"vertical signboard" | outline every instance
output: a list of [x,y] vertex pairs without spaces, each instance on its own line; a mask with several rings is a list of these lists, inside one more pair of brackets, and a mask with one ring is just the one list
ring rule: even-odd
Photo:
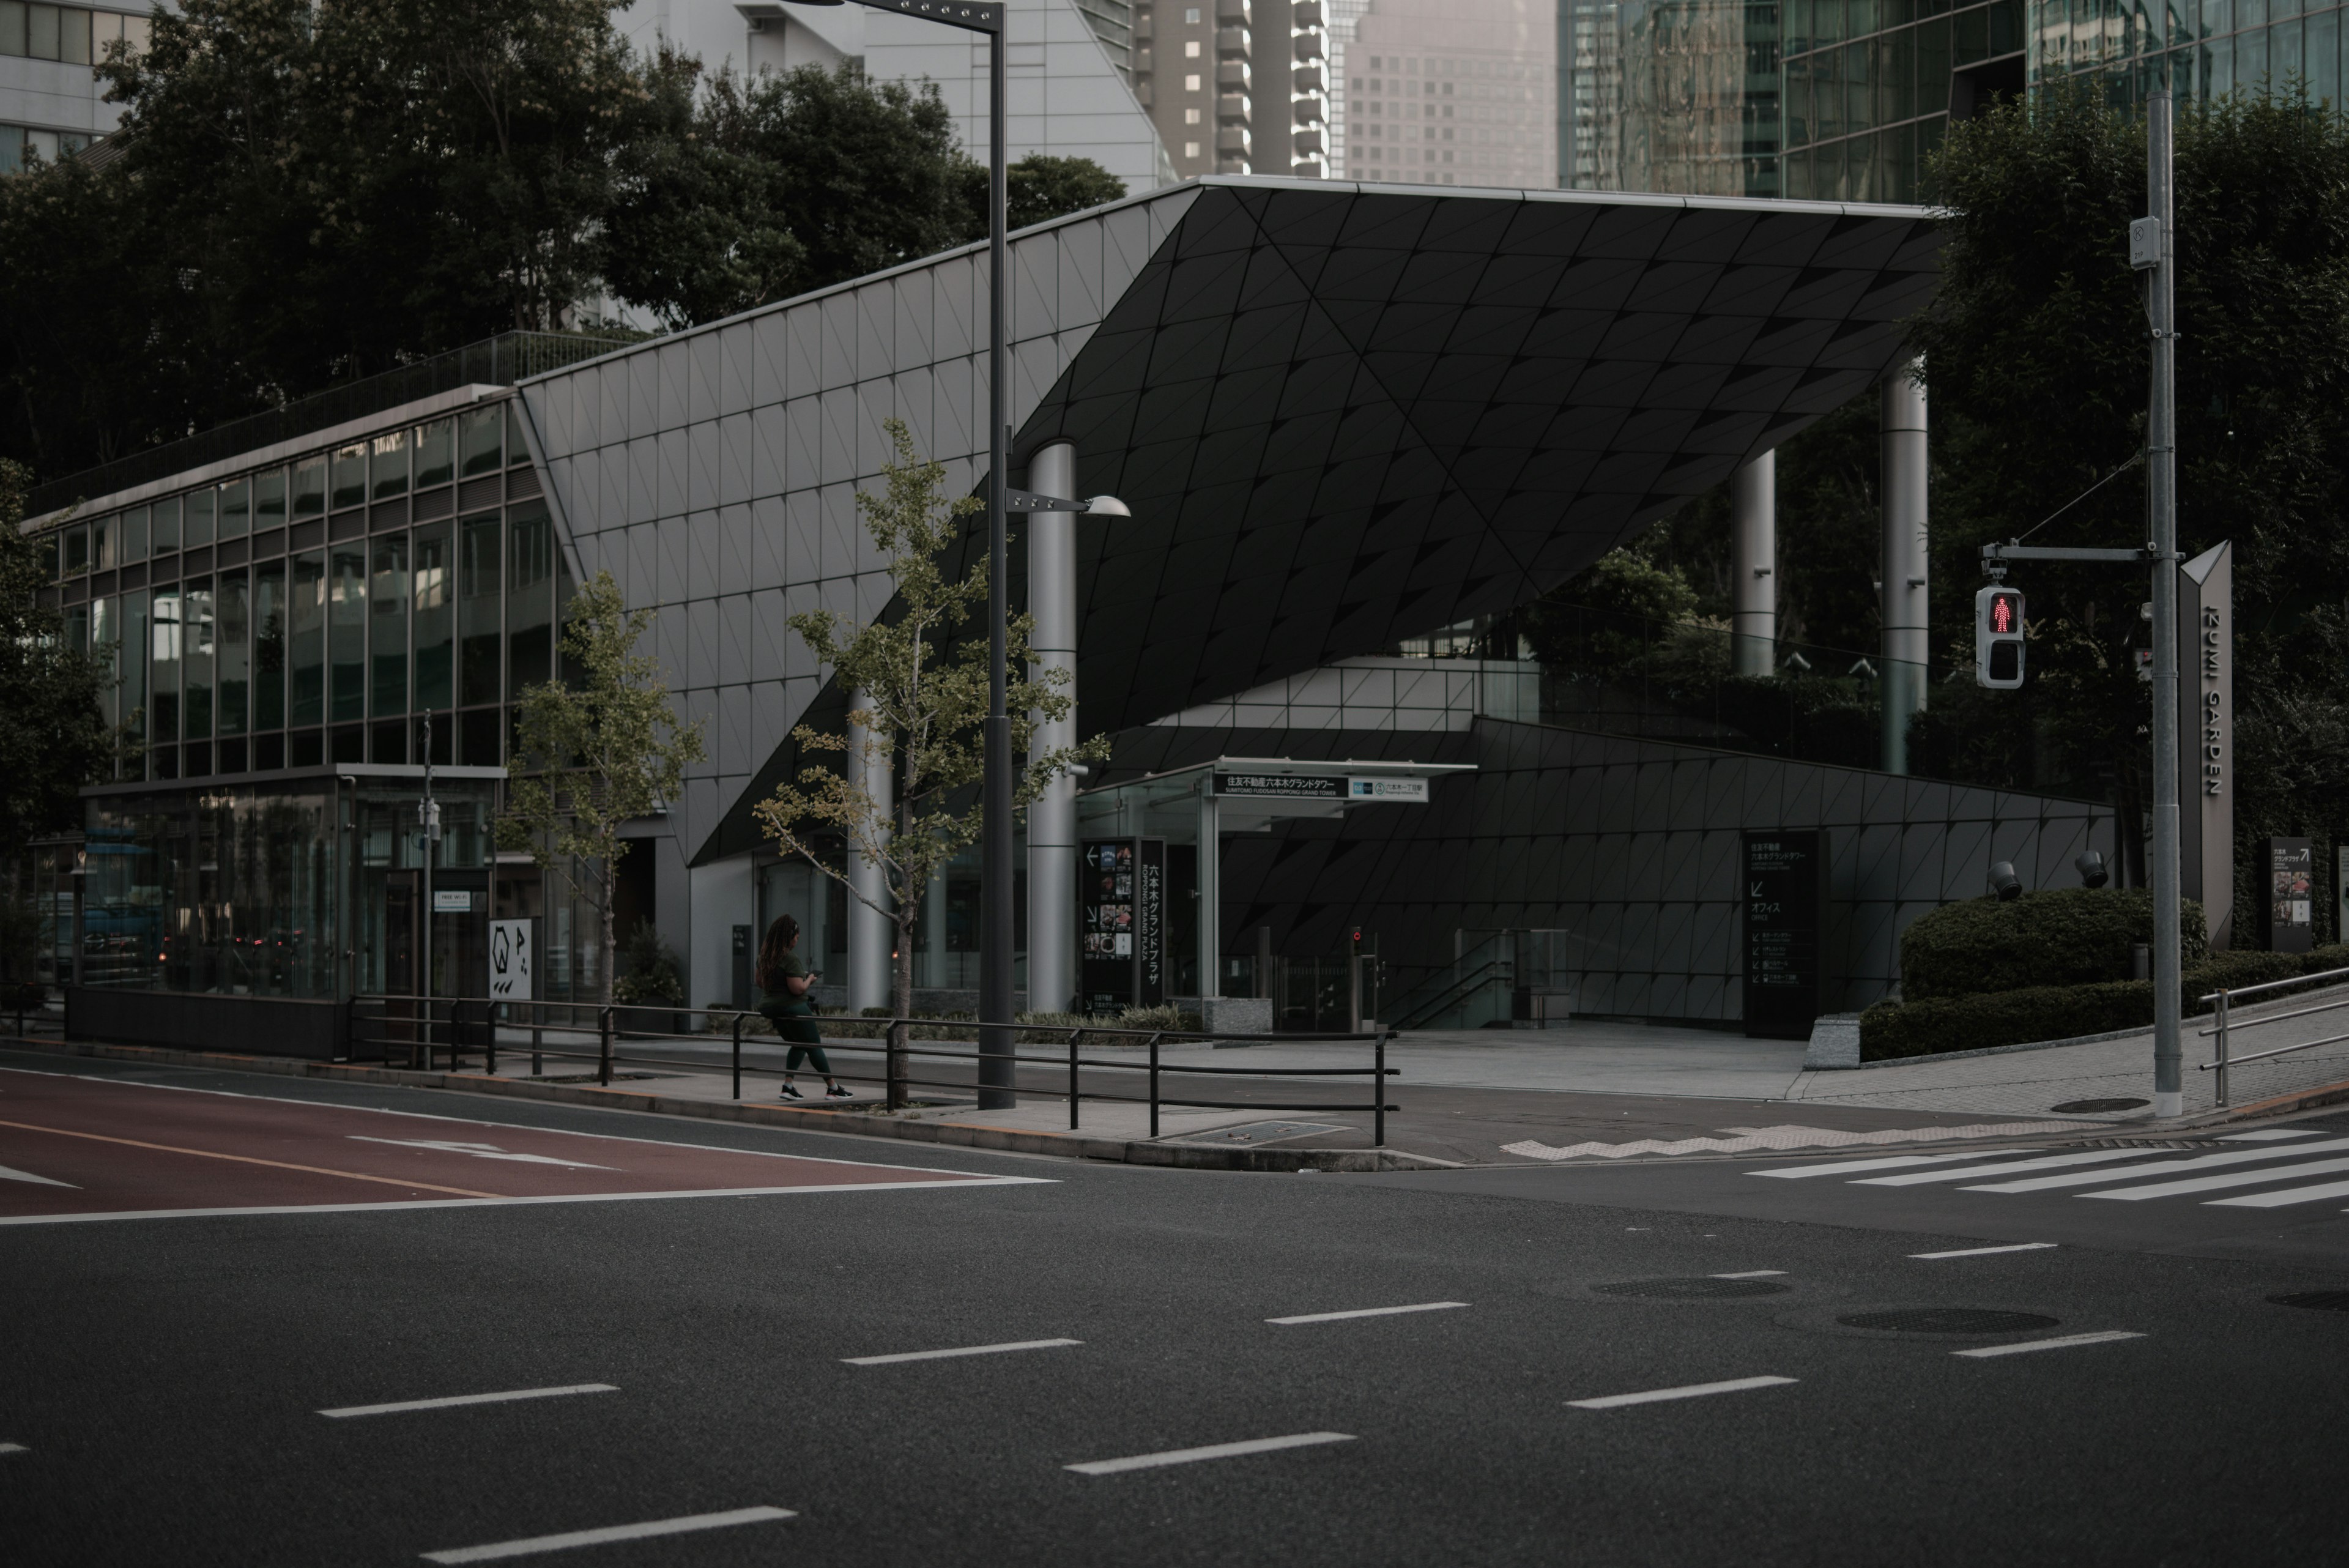
[[1161,838],[1118,838],[1085,839],[1079,847],[1081,994],[1087,1012],[1111,1012],[1132,1005],[1154,1005],[1164,1001],[1166,950],[1164,919],[1164,841]]
[[2261,861],[2264,870],[2262,935],[2268,950],[2289,953],[2306,953],[2313,949],[2313,907],[2316,890],[2312,844],[2307,838],[2272,837],[2262,840]]
[[489,995],[500,1002],[527,1002],[534,1000],[533,980],[535,954],[534,920],[530,919],[490,920]]
[[2182,896],[2203,903],[2210,950],[2222,950],[2232,946],[2234,874],[2231,745],[2231,556],[2230,544],[2223,543],[2181,565],[2178,570],[2180,871]]
[[1740,863],[1744,930],[1744,1016],[1745,1035],[1757,1038],[1807,1038],[1820,1009],[1823,919],[1826,906],[1826,835],[1818,829],[1779,832],[1746,832],[1742,836]]

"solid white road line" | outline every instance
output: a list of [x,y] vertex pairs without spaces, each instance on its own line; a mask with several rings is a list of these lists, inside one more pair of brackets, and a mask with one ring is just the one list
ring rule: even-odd
[[2059,1244],[2045,1242],[2033,1242],[1939,1251],[1908,1255],[1914,1260],[1940,1260],[2000,1254],[2055,1248]]
[[523,1401],[584,1394],[618,1391],[616,1386],[593,1383],[430,1398],[319,1410],[321,1417],[337,1419],[505,1402]]
[[1077,1345],[1083,1342],[1071,1337],[884,1355],[842,1359],[846,1365],[871,1366],[951,1358]]
[[767,1505],[730,1511],[562,1533],[423,1553],[423,1560],[442,1564],[460,1564],[492,1561],[585,1546],[666,1536],[796,1517],[792,1511]]
[[2271,1128],[2220,1136],[2217,1141],[2229,1142],[2250,1142],[2284,1140],[2319,1136],[2316,1130],[2293,1130]]
[[1341,1311],[1270,1318],[1264,1321],[1271,1324],[1291,1325],[1463,1308],[1472,1304],[1464,1302],[1445,1301],[1417,1304]]
[[1064,1469],[1092,1477],[1299,1448],[1359,1440],[1352,1435],[1331,1432],[1314,1432],[1288,1436],[1240,1441],[1115,1459],[1065,1465]]
[[1737,1272],[1716,1273],[1711,1277],[1726,1281],[1743,1281],[1783,1276],[1787,1272],[1776,1270],[1757,1270]]
[[[1860,1160],[1844,1160],[1792,1168],[1745,1172],[1752,1176],[1795,1179],[1861,1171],[1948,1164],[1982,1158],[1977,1150],[1961,1153],[1889,1157]],[[2028,1153],[2032,1150],[2013,1150],[2007,1152]]]
[[1696,1385],[1568,1401],[1570,1407],[1588,1409],[1603,1409],[1697,1397],[1793,1384],[1797,1379],[1773,1376],[1764,1376]]
[[1866,1179],[1853,1185],[1906,1186],[1936,1181],[1951,1181],[1987,1175],[1992,1176],[2017,1171],[2047,1169],[2144,1158],[2143,1150],[2107,1150],[2043,1157],[2038,1158],[1983,1164],[1896,1176]]
[[0,1455],[22,1453],[30,1451],[26,1446],[14,1443],[0,1443]]
[[2144,1334],[2128,1331],[2103,1331],[2052,1338],[1971,1348],[1953,1352],[1955,1355],[1971,1358],[1986,1358],[2147,1337]]
[[2240,1187],[2265,1185],[2349,1171],[2349,1158],[2336,1158],[2279,1168],[2271,1167],[2082,1194],[2085,1198],[2127,1200],[2137,1200]]
[[0,1166],[0,1179],[11,1180],[32,1184],[46,1185],[78,1190],[74,1185],[11,1168]]
[[1963,1190],[2011,1193],[2039,1191],[2066,1186],[2104,1185],[2123,1182],[2138,1177],[2233,1167],[2256,1162],[2296,1159],[2314,1154],[2349,1152],[2349,1139],[2337,1139],[2311,1145],[2272,1146],[2156,1161],[2087,1172],[2075,1172],[1970,1187]]
[[2311,1187],[2294,1188],[2279,1191],[2209,1200],[2208,1206],[2227,1206],[2254,1208],[2273,1208],[2349,1196],[2349,1181],[2324,1183]]

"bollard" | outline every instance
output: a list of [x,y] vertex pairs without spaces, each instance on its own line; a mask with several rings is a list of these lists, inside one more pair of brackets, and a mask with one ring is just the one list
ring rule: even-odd
[[1069,1124],[1071,1131],[1079,1130],[1080,1124],[1079,1096],[1079,1044],[1083,1030],[1076,1029],[1071,1031],[1069,1039]]
[[543,1012],[541,1004],[534,1001],[530,1003],[532,1011],[531,1039],[531,1072],[533,1076],[543,1076]]
[[610,1005],[599,1009],[599,1058],[598,1077],[600,1086],[609,1086],[612,1080],[612,1066],[615,1011]]
[[738,1101],[741,1098],[741,1057],[744,1015],[738,1011],[735,1015],[732,1030],[732,1097]]
[[2216,1105],[2223,1109],[2230,1106],[2229,1065],[2230,1060],[2229,1023],[2230,996],[2227,990],[2221,989],[2218,993],[2215,1005],[2216,1023]]
[[485,1029],[485,1074],[491,1076],[497,1076],[496,1049],[499,1003],[484,1002]]
[[1377,1031],[1374,1050],[1374,1147],[1383,1147],[1386,1107],[1384,1101],[1384,1052],[1388,1032],[1382,1028]]
[[1160,1034],[1154,1033],[1149,1043],[1149,1136],[1154,1140],[1159,1136],[1159,1053]]

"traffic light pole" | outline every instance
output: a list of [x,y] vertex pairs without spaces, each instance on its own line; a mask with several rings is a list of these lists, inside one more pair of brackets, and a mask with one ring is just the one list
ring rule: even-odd
[[2147,113],[2148,216],[2158,224],[2158,258],[2147,274],[2147,302],[2151,343],[2147,452],[2153,646],[2151,732],[2153,781],[2152,860],[2155,1051],[2154,1116],[2173,1118],[2182,1112],[2181,1040],[2180,867],[2178,603],[2174,401],[2175,346],[2172,173],[2172,97],[2167,85],[2149,95]]

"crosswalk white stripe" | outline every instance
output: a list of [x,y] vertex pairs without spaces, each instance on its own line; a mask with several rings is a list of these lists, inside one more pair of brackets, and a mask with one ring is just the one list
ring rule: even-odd
[[1964,1190],[2017,1193],[2039,1191],[2064,1186],[2102,1185],[2125,1181],[2139,1177],[2223,1168],[2256,1162],[2294,1159],[2319,1153],[2349,1152],[2349,1138],[2288,1147],[2269,1146],[2086,1172],[2073,1172],[1972,1187]]
[[2137,1200],[2240,1187],[2262,1185],[2349,1170],[2349,1158],[2333,1158],[2279,1168],[2229,1172],[2148,1185],[2079,1194],[2087,1198],[2127,1200]]
[[1906,1186],[1935,1181],[1959,1180],[1976,1176],[2084,1165],[2143,1158],[2141,1150],[2103,1150],[2020,1160],[2003,1160],[1992,1163],[1864,1179],[1854,1185]]
[[[1977,1150],[1961,1153],[1903,1156],[1857,1160],[1846,1160],[1791,1168],[1745,1172],[1752,1176],[1796,1179],[1868,1170],[1905,1168],[1924,1165],[1943,1165],[1981,1158]],[[2009,1151],[2013,1153],[2032,1153],[2028,1149]]]
[[2280,1191],[2209,1200],[2209,1206],[2226,1206],[2261,1208],[2272,1208],[2349,1196],[2349,1181],[2326,1183],[2313,1187],[2291,1189]]

